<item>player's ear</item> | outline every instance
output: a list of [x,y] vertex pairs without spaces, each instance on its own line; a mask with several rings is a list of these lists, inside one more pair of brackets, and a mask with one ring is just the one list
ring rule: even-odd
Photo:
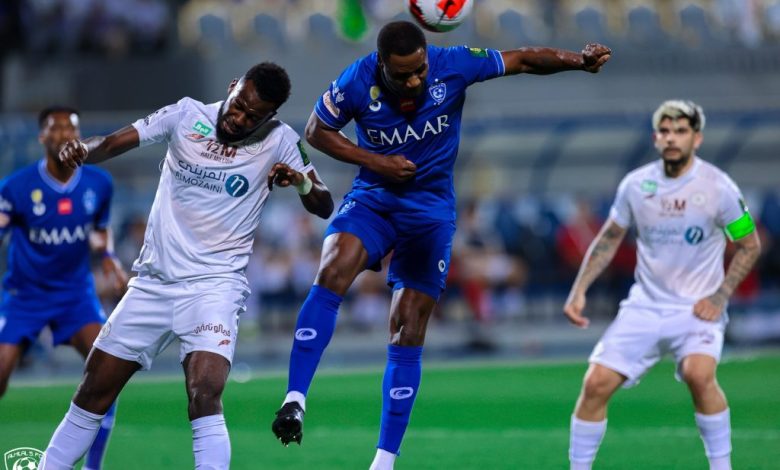
[[703,141],[703,133],[700,131],[696,131],[694,137],[694,148],[697,149],[699,148]]
[[229,95],[231,93],[237,84],[239,80],[238,78],[234,78],[230,83],[227,90]]

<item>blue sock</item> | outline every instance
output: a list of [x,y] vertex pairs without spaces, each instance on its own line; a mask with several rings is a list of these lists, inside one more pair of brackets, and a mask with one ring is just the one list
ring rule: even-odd
[[331,338],[335,328],[338,309],[342,301],[342,297],[323,287],[313,285],[298,315],[294,340],[290,360],[288,380],[288,392],[297,391],[306,396],[321,357]]
[[101,423],[100,428],[87,454],[84,469],[97,470],[101,468],[105,452],[110,435],[113,428],[116,410],[116,401],[108,410]]
[[421,360],[423,347],[403,347],[390,344],[388,348],[388,359],[383,381],[383,407],[381,421],[379,441],[377,447],[392,453],[398,454],[403,437],[409,421],[414,402],[421,380]]

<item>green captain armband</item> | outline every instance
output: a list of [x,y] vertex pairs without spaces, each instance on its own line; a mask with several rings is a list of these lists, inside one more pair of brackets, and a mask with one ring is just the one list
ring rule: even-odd
[[725,232],[731,241],[737,241],[754,232],[756,228],[753,218],[748,211],[746,210],[740,218],[732,222],[725,227]]

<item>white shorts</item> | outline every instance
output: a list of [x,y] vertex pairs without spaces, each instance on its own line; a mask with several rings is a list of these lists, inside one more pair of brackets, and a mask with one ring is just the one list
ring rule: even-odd
[[623,306],[592,352],[588,362],[602,365],[628,378],[623,386],[627,388],[636,385],[641,377],[653,366],[657,363],[666,352],[672,352],[677,365],[676,378],[680,380],[680,368],[683,358],[693,354],[704,354],[720,360],[727,317],[725,311],[719,321],[713,322],[700,319],[687,309],[660,309],[632,306]]
[[239,279],[220,278],[175,282],[165,282],[148,277],[138,277],[130,280],[128,290],[104,326],[94,344],[96,348],[122,359],[138,362],[144,370],[149,369],[154,359],[177,337],[180,342],[180,362],[192,351],[206,351],[220,354],[232,363],[238,331],[239,315],[245,311],[245,301],[250,292],[246,283]]

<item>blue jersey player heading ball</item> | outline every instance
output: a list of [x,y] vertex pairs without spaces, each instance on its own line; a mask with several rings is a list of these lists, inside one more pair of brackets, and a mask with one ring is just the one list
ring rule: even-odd
[[[105,320],[96,292],[90,266],[90,252],[102,257],[102,269],[118,291],[125,289],[128,277],[112,252],[112,238],[108,227],[112,192],[112,180],[106,171],[91,167],[71,168],[59,161],[59,150],[67,141],[79,138],[79,113],[72,108],[55,106],[44,109],[39,116],[39,140],[45,150],[45,158],[14,173],[0,181],[0,244],[9,231],[8,267],[3,280],[3,291],[0,306],[0,397],[5,393],[10,376],[24,350],[35,341],[46,325],[51,329],[55,345],[70,344],[86,357]],[[90,451],[85,468],[99,469],[113,418],[113,408],[104,421],[103,426]]]
[[[378,269],[381,258],[393,251],[387,280],[393,291],[389,323],[390,333],[383,387],[383,405],[378,450],[371,469],[392,469],[420,384],[422,351],[428,319],[445,285],[455,224],[455,204],[453,170],[459,144],[461,115],[468,85],[502,76],[524,73],[547,74],[569,70],[597,72],[612,54],[608,47],[591,43],[581,52],[544,48],[525,48],[507,51],[464,47],[441,48],[427,45],[423,32],[410,22],[387,23],[378,34],[377,51],[354,62],[336,79],[319,99],[306,127],[306,136],[311,145],[336,159],[361,166],[360,170],[337,215],[326,232],[320,267],[312,288],[299,313],[291,355],[287,396],[271,427],[281,443],[301,442],[305,399],[318,363],[333,333],[341,299],[362,269]],[[358,144],[351,142],[339,131],[351,120],[355,121]]]

